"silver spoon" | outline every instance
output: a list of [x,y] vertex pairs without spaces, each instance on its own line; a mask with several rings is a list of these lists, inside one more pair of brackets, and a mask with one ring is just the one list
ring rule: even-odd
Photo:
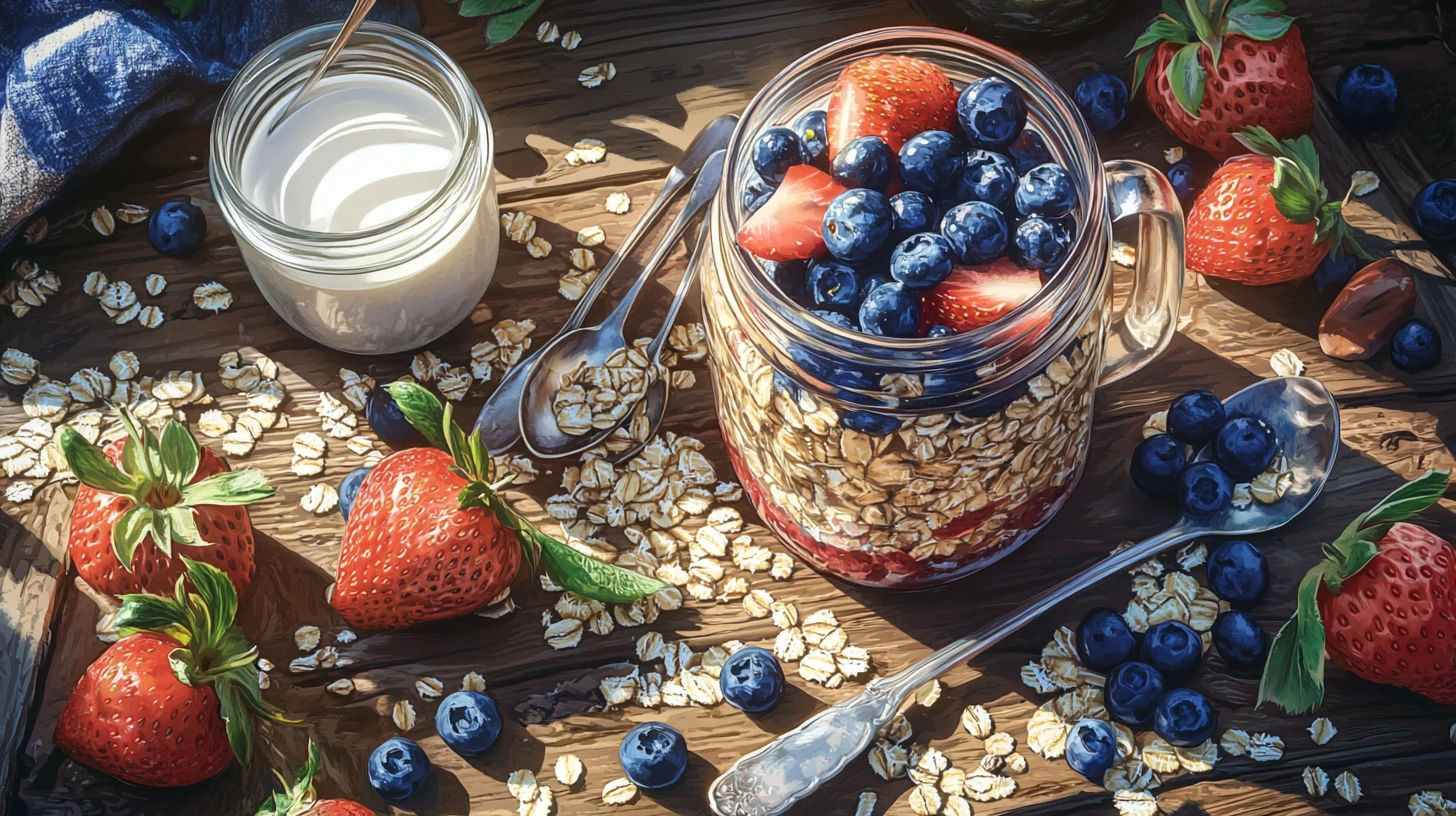
[[[587,366],[601,366],[614,353],[629,346],[623,332],[626,317],[647,283],[675,249],[678,241],[693,220],[715,196],[721,182],[725,151],[719,150],[709,157],[692,188],[687,201],[646,263],[634,284],[614,310],[599,324],[562,333],[544,346],[527,376],[519,406],[519,424],[527,447],[534,455],[544,458],[559,458],[578,454],[598,445],[620,422],[605,431],[596,429],[579,436],[565,433],[558,427],[552,404],[558,391],[562,375],[575,369],[584,362]],[[685,293],[681,288],[673,305],[675,311]],[[663,330],[670,330],[672,324],[666,323]],[[666,337],[659,331],[659,340]]]
[[1312,504],[1329,478],[1339,443],[1339,409],[1331,393],[1317,380],[1300,377],[1269,378],[1242,390],[1225,401],[1229,415],[1260,417],[1273,428],[1293,471],[1293,484],[1284,497],[1270,505],[1254,503],[1244,510],[1229,509],[1211,518],[1182,517],[1164,532],[1110,556],[1044,592],[975,633],[950,644],[894,676],[872,680],[860,695],[830,707],[763,747],[741,758],[712,784],[708,800],[717,816],[772,816],[779,814],[832,778],[871,744],[877,732],[897,714],[905,700],[920,686],[962,662],[975,657],[1063,601],[1178,544],[1202,536],[1245,535],[1269,531],[1287,524]]
[[[560,333],[572,331],[584,323],[595,301],[618,268],[657,221],[676,195],[699,173],[711,154],[726,147],[737,122],[738,116],[729,114],[714,119],[694,139],[679,162],[669,172],[665,183],[638,222],[622,241],[616,251],[577,304],[561,328]],[[475,425],[489,451],[501,453],[513,446],[521,437],[519,414],[523,388],[527,376],[545,346],[520,361],[507,372],[480,410]]]
[[270,124],[267,133],[271,134],[301,103],[336,59],[352,36],[363,23],[367,15],[377,0],[357,0],[349,16],[313,71],[286,107]]

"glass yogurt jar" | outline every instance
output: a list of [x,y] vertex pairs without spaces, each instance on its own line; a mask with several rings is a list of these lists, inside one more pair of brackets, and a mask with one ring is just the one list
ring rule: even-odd
[[[808,563],[828,574],[867,586],[909,589],[933,587],[973,573],[1011,552],[1048,522],[1076,487],[1087,455],[1096,387],[1135,372],[1165,348],[1175,330],[1183,278],[1183,214],[1163,174],[1135,161],[1102,162],[1091,132],[1067,94],[1037,67],[1014,54],[968,36],[938,29],[898,28],[861,33],[811,52],[778,75],[750,103],[729,146],[724,185],[713,203],[710,268],[702,269],[704,308],[718,415],[732,464],[764,522]],[[1018,89],[1028,108],[1028,127],[1043,135],[1054,161],[1067,169],[1078,194],[1077,235],[1066,259],[1030,299],[991,324],[949,336],[897,338],[860,333],[815,314],[786,296],[762,263],[734,240],[749,213],[742,192],[756,175],[749,151],[763,129],[788,124],[807,111],[822,109],[843,67],[871,55],[902,55],[934,63],[960,88],[979,77],[1000,76]],[[1113,308],[1112,221],[1141,214],[1137,260],[1125,306]]]
[[499,247],[499,218],[494,179],[492,129],[481,101],[461,69],[431,42],[400,27],[365,22],[309,96],[286,118],[279,117],[339,30],[336,22],[296,31],[263,49],[240,71],[221,100],[211,134],[210,172],[215,196],[256,284],[272,307],[292,326],[319,343],[352,353],[381,354],[412,349],[434,340],[467,317],[492,280]]

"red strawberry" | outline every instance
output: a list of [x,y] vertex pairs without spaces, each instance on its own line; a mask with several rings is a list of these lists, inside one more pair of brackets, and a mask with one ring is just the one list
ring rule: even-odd
[[1221,165],[1188,210],[1186,237],[1186,267],[1204,275],[1260,286],[1310,277],[1329,251],[1364,253],[1355,243],[1342,216],[1340,201],[1330,201],[1319,172],[1319,160],[1309,136],[1279,142],[1261,128],[1249,128],[1239,135],[1256,154],[1241,156]]
[[986,326],[1008,314],[1036,294],[1042,287],[1041,275],[1036,271],[1023,269],[1008,259],[1002,258],[981,266],[956,266],[945,280],[921,296],[921,329],[934,325],[943,325],[958,333]]
[[87,669],[66,702],[56,727],[54,741],[71,759],[135,785],[174,787],[201,782],[220,773],[235,756],[246,765],[253,745],[253,714],[281,720],[274,708],[262,702],[256,666],[257,652],[233,623],[238,600],[227,575],[207,564],[180,557],[187,576],[177,580],[174,598],[137,594],[125,596],[114,623],[123,636]]
[[491,485],[490,457],[477,433],[468,438],[453,422],[451,406],[442,406],[431,393],[413,382],[396,382],[387,387],[407,419],[435,448],[413,448],[392,455],[375,467],[357,493],[341,548],[332,605],[353,626],[392,629],[463,615],[490,603],[508,589],[521,564],[523,546],[534,561],[539,559],[555,582],[580,596],[611,603],[627,603],[667,587],[660,581],[595,560],[547,536],[516,515],[495,491],[505,482]]
[[827,174],[809,165],[796,165],[788,170],[782,182],[769,199],[741,225],[737,238],[739,245],[758,257],[780,262],[818,257],[826,252],[823,230],[824,215],[833,199],[847,190]]
[[1370,681],[1409,689],[1445,705],[1456,703],[1456,548],[1423,528],[1401,521],[1436,503],[1448,485],[1449,471],[1432,471],[1402,486],[1370,511],[1357,518],[1334,543],[1324,545],[1326,559],[1309,571],[1300,585],[1296,616],[1281,629],[1271,648],[1260,692],[1260,701],[1271,700],[1294,714],[1315,709],[1323,697],[1323,652],[1348,671]]
[[1185,0],[1181,9],[1175,0],[1164,0],[1164,11],[1136,41],[1133,50],[1140,51],[1136,63],[1134,89],[1141,87],[1154,113],[1175,136],[1223,160],[1244,150],[1235,137],[1244,127],[1261,126],[1282,140],[1309,133],[1313,123],[1314,88],[1300,34],[1291,17],[1283,14],[1283,0],[1236,0],[1212,3],[1211,14],[1200,0]]
[[926,130],[955,131],[958,93],[953,83],[937,65],[915,58],[893,55],[880,55],[857,60],[842,70],[827,106],[827,149],[831,161],[843,145],[861,136],[879,136],[897,153],[908,139]]
[[159,437],[149,429],[139,429],[124,408],[120,416],[128,435],[125,441],[112,442],[104,452],[69,426],[61,430],[58,444],[68,467],[80,481],[72,514],[68,551],[81,577],[96,590],[111,595],[141,592],[157,594],[169,593],[185,568],[173,555],[174,543],[188,547],[193,558],[217,567],[229,576],[239,596],[246,589],[254,571],[254,540],[246,506],[275,494],[257,469],[232,470],[212,451],[200,448],[182,424],[169,420]]
[[321,758],[317,745],[310,739],[306,763],[299,768],[295,779],[291,784],[275,771],[276,775],[286,790],[273,794],[258,810],[254,816],[348,816],[374,816],[374,811],[356,802],[340,799],[316,799],[313,781],[321,767]]

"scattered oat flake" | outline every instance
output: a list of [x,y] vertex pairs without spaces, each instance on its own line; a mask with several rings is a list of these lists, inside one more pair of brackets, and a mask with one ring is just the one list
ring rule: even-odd
[[914,699],[917,704],[924,707],[931,707],[940,699],[942,692],[942,686],[938,680],[932,679],[923,685],[915,692]]
[[967,733],[976,738],[984,740],[994,734],[994,725],[992,717],[988,710],[983,705],[968,705],[961,714],[961,723]]
[[1131,267],[1135,266],[1137,258],[1136,248],[1130,244],[1119,241],[1115,241],[1111,253],[1111,258],[1114,263],[1120,266],[1127,267]]
[[416,724],[416,714],[413,706],[409,700],[399,700],[392,706],[392,720],[396,727],[402,731],[407,732],[413,729]]
[[1016,750],[1016,740],[1012,735],[1006,732],[996,732],[986,738],[984,742],[984,749],[988,754],[1000,756],[1008,756]]
[[1184,148],[1180,146],[1177,146],[1165,149],[1164,154],[1165,161],[1171,165],[1183,159],[1184,155]]
[[89,272],[83,282],[83,292],[89,296],[96,297],[100,297],[104,292],[109,283],[108,278],[103,272],[97,271]]
[[1321,717],[1314,720],[1309,727],[1308,730],[1314,743],[1322,746],[1328,743],[1339,731],[1328,718]]
[[355,688],[353,681],[348,678],[341,678],[330,683],[325,687],[329,692],[339,696],[346,696],[352,693]]
[[599,140],[591,138],[585,138],[576,142],[573,147],[573,152],[582,163],[598,163],[605,157],[607,151],[605,143]]
[[527,252],[531,257],[539,259],[547,257],[550,253],[552,249],[552,245],[543,238],[539,236],[535,236],[525,243]]
[[585,768],[581,760],[574,754],[565,754],[557,758],[554,767],[554,773],[557,780],[564,785],[573,786],[580,780]]
[[470,323],[478,325],[491,321],[494,317],[492,307],[483,302],[475,306],[470,316]]
[[1311,797],[1321,797],[1327,793],[1329,784],[1329,775],[1321,768],[1313,766],[1304,768],[1302,775],[1303,781],[1307,791]]
[[541,23],[536,32],[536,37],[539,42],[549,44],[557,41],[561,35],[558,26],[551,22],[547,21]]
[[627,778],[618,778],[607,783],[602,789],[602,802],[607,805],[624,805],[635,801],[638,795],[638,789]]
[[577,233],[577,241],[583,247],[593,247],[601,245],[605,241],[606,237],[605,232],[601,226],[593,225],[584,228]]
[[161,309],[154,305],[148,305],[140,310],[138,316],[138,322],[146,328],[153,329],[160,327],[164,321],[165,316]]
[[160,296],[166,288],[167,282],[164,276],[154,273],[146,277],[144,285],[147,292],[153,296]]
[[561,47],[566,50],[571,51],[579,47],[582,40],[581,36],[576,30],[571,30],[563,34],[560,41]]
[[606,199],[605,206],[606,211],[615,214],[624,214],[631,210],[631,200],[629,194],[619,191],[610,194]]
[[1154,796],[1147,791],[1129,790],[1123,790],[1115,793],[1113,797],[1113,804],[1120,816],[1156,816],[1159,812],[1157,802]]
[[194,303],[201,308],[215,313],[219,313],[228,309],[233,305],[233,294],[221,284],[216,282],[209,282],[198,286],[194,289],[193,296]]
[[125,223],[130,224],[136,224],[144,222],[148,217],[150,212],[149,208],[141,205],[129,203],[124,203],[116,210],[116,217]]
[[103,236],[110,236],[114,233],[115,227],[115,219],[111,211],[103,205],[92,211],[90,215],[90,221],[91,225],[96,232]]
[[1285,348],[1277,351],[1271,355],[1270,362],[1271,368],[1277,376],[1301,376],[1306,369],[1306,364],[1290,349]]
[[416,680],[415,687],[418,695],[423,699],[431,700],[439,698],[443,694],[444,688],[444,684],[436,678],[427,676]]
[[[1257,733],[1249,736],[1245,752],[1248,757],[1258,762],[1277,761],[1283,757],[1284,749],[1284,743],[1280,737],[1264,733]],[[1234,752],[1226,750],[1229,754]]]
[[912,812],[919,816],[933,816],[939,812],[942,802],[940,792],[935,786],[926,784],[918,784],[909,794],[909,806]]
[[1362,798],[1363,792],[1358,778],[1352,772],[1346,771],[1338,775],[1334,781],[1334,787],[1338,795],[1351,803],[1357,802]]
[[323,515],[333,511],[338,505],[338,493],[332,486],[324,483],[317,483],[312,486],[300,501],[300,506],[306,511],[316,515]]
[[300,651],[310,652],[318,648],[321,638],[321,632],[319,627],[311,625],[300,626],[295,632],[294,635],[295,644]]
[[19,504],[28,502],[34,497],[34,486],[28,482],[20,481],[16,481],[6,487],[4,496],[8,501]]
[[1357,170],[1351,176],[1351,192],[1357,196],[1364,196],[1377,190],[1380,185],[1380,179],[1373,171],[1365,170]]
[[577,79],[585,88],[595,88],[607,81],[614,79],[616,72],[615,64],[607,62],[591,66],[581,71]]
[[509,791],[519,802],[529,802],[535,799],[538,787],[534,773],[526,769],[521,769],[509,774],[506,783]]

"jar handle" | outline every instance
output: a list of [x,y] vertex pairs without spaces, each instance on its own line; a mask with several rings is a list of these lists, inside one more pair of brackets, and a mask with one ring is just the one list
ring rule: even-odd
[[1183,286],[1185,253],[1183,212],[1173,188],[1163,173],[1144,163],[1128,160],[1108,161],[1104,166],[1113,221],[1141,215],[1132,291],[1123,307],[1113,317],[1106,334],[1103,365],[1099,385],[1115,382],[1139,370],[1165,349],[1176,331]]

